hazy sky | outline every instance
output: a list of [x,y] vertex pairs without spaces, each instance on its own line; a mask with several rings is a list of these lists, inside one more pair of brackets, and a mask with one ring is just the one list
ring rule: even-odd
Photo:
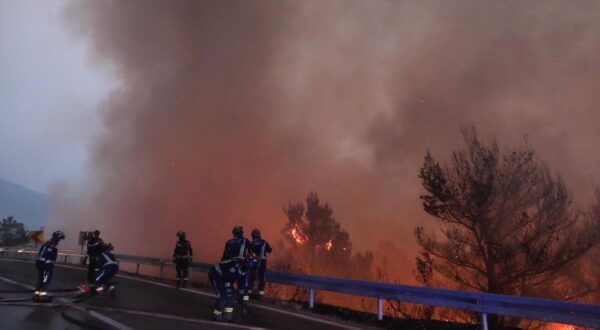
[[110,89],[111,84],[106,70],[94,70],[86,59],[85,41],[75,41],[63,24],[64,1],[20,0],[0,0],[0,177],[23,185],[39,192],[45,192],[49,183],[62,180],[77,180],[82,178],[86,156],[86,147],[94,133],[98,133],[99,125],[96,114],[97,106]]

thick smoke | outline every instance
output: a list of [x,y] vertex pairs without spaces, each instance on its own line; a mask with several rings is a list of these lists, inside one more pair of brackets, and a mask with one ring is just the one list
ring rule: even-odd
[[[600,2],[591,1],[550,1],[538,2],[506,1],[226,1],[74,1],[66,14],[67,27],[81,40],[89,42],[92,62],[112,71],[122,84],[99,109],[106,131],[94,142],[87,186],[56,189],[57,209],[51,226],[68,226],[72,231],[98,228],[125,253],[168,256],[177,230],[187,230],[203,261],[216,259],[234,224],[260,228],[267,239],[277,240],[285,216],[281,209],[290,201],[301,201],[312,189],[333,206],[335,216],[349,232],[356,249],[378,249],[383,241],[393,241],[404,255],[389,256],[408,263],[414,255],[413,226],[427,219],[418,197],[422,192],[417,174],[427,147],[442,158],[460,144],[459,126],[473,123],[486,138],[497,137],[501,144],[519,143],[526,134],[530,144],[552,168],[561,172],[578,196],[589,196],[589,179],[598,175],[600,157],[595,153],[600,137]],[[65,203],[65,190],[77,191],[78,198]]]

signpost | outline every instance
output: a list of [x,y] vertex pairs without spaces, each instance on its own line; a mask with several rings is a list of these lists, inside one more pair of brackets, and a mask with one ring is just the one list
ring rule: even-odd
[[[83,254],[83,248],[88,238],[88,232],[82,231],[79,232],[78,243],[81,247],[81,251]],[[85,265],[87,256],[86,258],[81,258],[82,264],[83,265]]]
[[83,246],[84,246],[87,240],[88,233],[80,230],[78,240],[78,244],[81,245],[83,251]]

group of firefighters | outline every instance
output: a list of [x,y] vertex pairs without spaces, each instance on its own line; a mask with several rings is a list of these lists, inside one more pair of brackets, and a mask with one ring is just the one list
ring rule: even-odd
[[[83,293],[95,294],[113,290],[114,286],[110,285],[110,281],[118,270],[118,264],[115,257],[112,253],[113,248],[112,244],[105,244],[100,237],[100,231],[96,230],[93,232],[89,232],[86,237],[87,243],[87,253],[86,258],[88,262],[87,277],[88,283],[86,287],[79,287]],[[39,250],[36,260],[36,267],[38,271],[38,278],[34,293],[33,300],[39,302],[48,301],[47,288],[53,275],[53,267],[57,257],[57,246],[61,240],[65,239],[65,234],[61,231],[57,231],[52,234],[51,239],[44,243]]]
[[[240,304],[249,300],[253,292],[254,282],[258,281],[258,291],[256,297],[260,299],[264,295],[265,281],[265,275],[267,264],[267,253],[271,253],[272,249],[268,242],[261,238],[260,230],[254,229],[251,234],[252,241],[245,238],[243,227],[235,226],[232,231],[233,238],[226,242],[221,261],[210,268],[208,275],[210,281],[217,294],[217,299],[214,314],[215,319],[221,321],[233,321],[233,307],[236,295]],[[188,280],[189,268],[193,256],[191,244],[186,240],[184,232],[180,231],[176,234],[179,239],[176,244],[173,256],[176,269],[177,287],[185,287]]]
[[[210,268],[208,275],[210,281],[217,294],[217,298],[214,314],[216,320],[223,321],[233,321],[233,306],[236,299],[241,304],[249,300],[251,295],[259,299],[264,295],[267,254],[272,252],[272,248],[267,241],[261,238],[261,232],[256,228],[251,233],[252,241],[245,238],[243,227],[235,226],[232,231],[233,237],[226,242],[221,261]],[[115,289],[109,282],[118,270],[118,264],[112,252],[113,248],[112,243],[105,244],[100,237],[100,231],[96,230],[87,234],[87,286],[81,291],[90,295],[98,294]],[[57,244],[66,237],[62,231],[57,231],[52,234],[52,238],[42,245],[37,255],[36,266],[38,273],[38,278],[33,297],[34,301],[47,301],[47,288],[52,277],[53,267],[57,257]],[[193,249],[184,232],[180,231],[176,234],[178,238],[173,254],[173,260],[176,270],[176,288],[186,287],[193,254]],[[257,292],[253,293],[254,281],[258,281]]]

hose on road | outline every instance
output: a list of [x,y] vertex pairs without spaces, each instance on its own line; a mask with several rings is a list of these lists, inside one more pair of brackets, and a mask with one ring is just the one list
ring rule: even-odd
[[[89,306],[79,306],[75,303],[44,303],[22,302],[6,302],[0,301],[0,306],[14,306],[37,307],[57,308],[64,307],[61,316],[70,322],[88,329],[104,329],[111,328],[108,326],[94,324],[76,318],[67,312],[73,308],[80,307],[83,311],[92,310],[108,312],[119,312],[134,315],[139,315],[149,317],[154,317],[206,325],[222,325],[224,323],[202,319],[182,317],[177,315],[163,314],[158,314],[154,312],[127,309]],[[250,329],[264,329],[241,324],[228,323],[228,327]]]
[[[30,289],[23,289],[21,290],[0,290],[0,294],[3,293],[32,293],[36,290]],[[68,289],[61,289],[47,290],[47,292],[70,292],[79,291],[79,289],[77,288],[72,288]]]
[[31,301],[33,299],[30,297],[26,297],[28,298],[23,298],[5,299],[0,299],[0,304],[8,303],[21,302]]

